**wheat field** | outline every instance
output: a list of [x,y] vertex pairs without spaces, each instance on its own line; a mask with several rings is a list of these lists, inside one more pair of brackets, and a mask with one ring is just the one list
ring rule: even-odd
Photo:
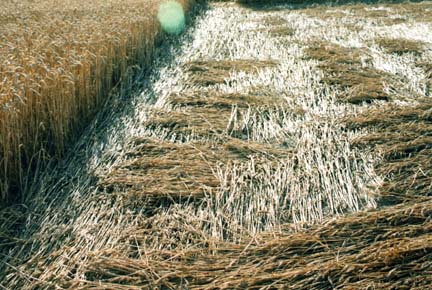
[[429,289],[432,282],[432,122],[432,2],[405,3],[361,1],[349,4],[344,1],[259,1],[238,1],[196,2],[191,24],[180,37],[168,38],[155,52],[151,73],[133,80],[137,85],[112,96],[61,161],[41,172],[26,202],[0,209],[0,288],[11,289],[377,289]]
[[[127,88],[129,79],[134,73],[148,67],[152,59],[155,45],[160,37],[160,26],[156,17],[160,1],[133,0],[121,1],[65,1],[61,2],[52,0],[36,1],[18,1],[8,0],[2,2],[0,14],[0,155],[0,200],[17,200],[28,188],[34,173],[46,164],[49,160],[59,158],[77,137],[109,96],[112,89]],[[189,1],[180,1],[187,11]]]

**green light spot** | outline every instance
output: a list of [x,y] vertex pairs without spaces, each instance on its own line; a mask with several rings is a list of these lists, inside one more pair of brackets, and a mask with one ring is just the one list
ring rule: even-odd
[[160,5],[158,13],[158,19],[161,25],[163,30],[168,33],[177,35],[181,33],[185,28],[185,17],[184,12],[182,6],[178,2],[171,0],[164,2]]

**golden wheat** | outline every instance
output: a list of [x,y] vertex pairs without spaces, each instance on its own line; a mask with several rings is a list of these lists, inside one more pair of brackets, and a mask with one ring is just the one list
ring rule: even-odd
[[[67,146],[94,113],[97,106],[101,104],[115,85],[129,76],[132,65],[148,66],[160,30],[156,15],[160,0],[154,0],[66,1],[60,5],[54,0],[33,1],[29,0],[19,1],[7,0],[2,6],[0,15],[0,200],[15,199],[23,189],[32,171],[53,157],[62,155]],[[180,2],[186,11],[191,1],[181,0]]]

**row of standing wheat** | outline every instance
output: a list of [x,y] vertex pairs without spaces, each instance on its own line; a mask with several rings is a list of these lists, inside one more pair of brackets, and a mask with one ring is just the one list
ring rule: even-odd
[[[73,140],[116,84],[128,77],[131,66],[138,65],[142,67],[149,65],[160,30],[156,17],[159,0],[100,0],[92,1],[80,0],[59,2],[54,0],[35,1],[6,1],[0,14],[0,191],[0,201],[16,200],[25,189],[35,170],[54,157],[59,157],[64,153],[67,146]],[[186,10],[190,1],[182,0],[180,2]]]

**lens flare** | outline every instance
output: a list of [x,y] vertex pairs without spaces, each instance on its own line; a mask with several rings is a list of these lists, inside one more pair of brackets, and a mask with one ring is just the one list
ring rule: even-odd
[[163,30],[169,34],[179,35],[185,28],[185,17],[183,9],[181,5],[177,2],[173,0],[169,0],[162,3],[159,8],[158,15],[158,19],[160,23]]

